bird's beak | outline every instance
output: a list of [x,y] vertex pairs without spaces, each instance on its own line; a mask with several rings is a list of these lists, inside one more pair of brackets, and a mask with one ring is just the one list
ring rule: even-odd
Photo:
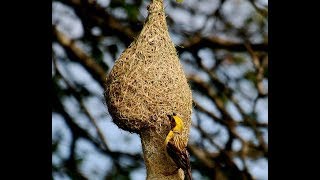
[[174,119],[172,115],[167,115],[169,119],[171,125],[175,123]]

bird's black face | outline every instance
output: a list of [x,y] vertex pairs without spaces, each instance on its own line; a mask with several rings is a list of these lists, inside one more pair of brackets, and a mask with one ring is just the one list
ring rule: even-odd
[[172,115],[167,115],[170,121],[171,129],[173,129],[176,125],[176,123]]

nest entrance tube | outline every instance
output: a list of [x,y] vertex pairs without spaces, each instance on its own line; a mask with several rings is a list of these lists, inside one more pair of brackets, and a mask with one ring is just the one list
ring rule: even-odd
[[105,96],[109,112],[117,126],[127,131],[140,134],[142,144],[143,152],[147,170],[147,179],[183,179],[183,173],[180,169],[176,174],[170,175],[165,175],[177,168],[175,164],[166,156],[163,144],[166,136],[170,129],[170,124],[167,115],[176,112],[183,120],[185,125],[182,133],[179,137],[182,143],[187,144],[189,131],[191,123],[192,97],[191,91],[181,65],[174,45],[169,35],[164,12],[163,0],[153,0],[148,7],[148,17],[140,34],[120,56],[109,74],[107,78]]

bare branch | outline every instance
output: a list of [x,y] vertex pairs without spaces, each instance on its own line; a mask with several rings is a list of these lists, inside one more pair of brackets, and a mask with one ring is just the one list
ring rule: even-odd
[[[203,37],[199,34],[197,34],[188,39],[180,45],[177,48],[178,52],[183,53],[181,52],[188,51],[196,51],[203,48],[207,47],[214,50],[215,49],[225,49],[231,51],[238,52],[242,52],[247,50],[244,44],[240,42],[235,42],[217,37],[216,36],[208,37]],[[268,44],[264,43],[260,43],[262,44],[251,44],[252,48],[256,51],[268,51]]]
[[95,79],[99,82],[102,87],[104,87],[105,79],[105,70],[103,70],[101,66],[92,58],[84,52],[76,45],[74,41],[58,30],[54,26],[53,28],[53,35],[56,40],[60,43],[70,57],[72,59],[84,66],[85,69],[88,70],[94,79]]

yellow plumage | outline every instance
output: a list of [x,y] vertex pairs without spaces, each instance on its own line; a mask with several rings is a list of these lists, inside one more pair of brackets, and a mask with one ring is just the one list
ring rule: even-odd
[[166,154],[171,158],[178,168],[174,171],[172,172],[174,173],[180,168],[184,171],[185,175],[185,179],[190,180],[191,180],[191,170],[189,158],[189,154],[186,149],[186,145],[183,144],[178,137],[182,132],[183,130],[184,124],[181,118],[175,114],[171,115],[168,116],[171,123],[173,127],[169,132],[166,138],[164,143],[166,150]]
[[181,134],[179,133],[182,133],[183,127],[184,125],[182,120],[179,116],[175,115],[172,116],[175,121],[176,125],[172,130],[173,132]]
[[174,128],[171,129],[168,134],[165,141],[165,145],[167,145],[170,140],[176,135],[174,134],[178,134],[182,133],[183,129],[183,122],[181,118],[177,116],[174,115],[168,118],[173,118],[175,124]]

